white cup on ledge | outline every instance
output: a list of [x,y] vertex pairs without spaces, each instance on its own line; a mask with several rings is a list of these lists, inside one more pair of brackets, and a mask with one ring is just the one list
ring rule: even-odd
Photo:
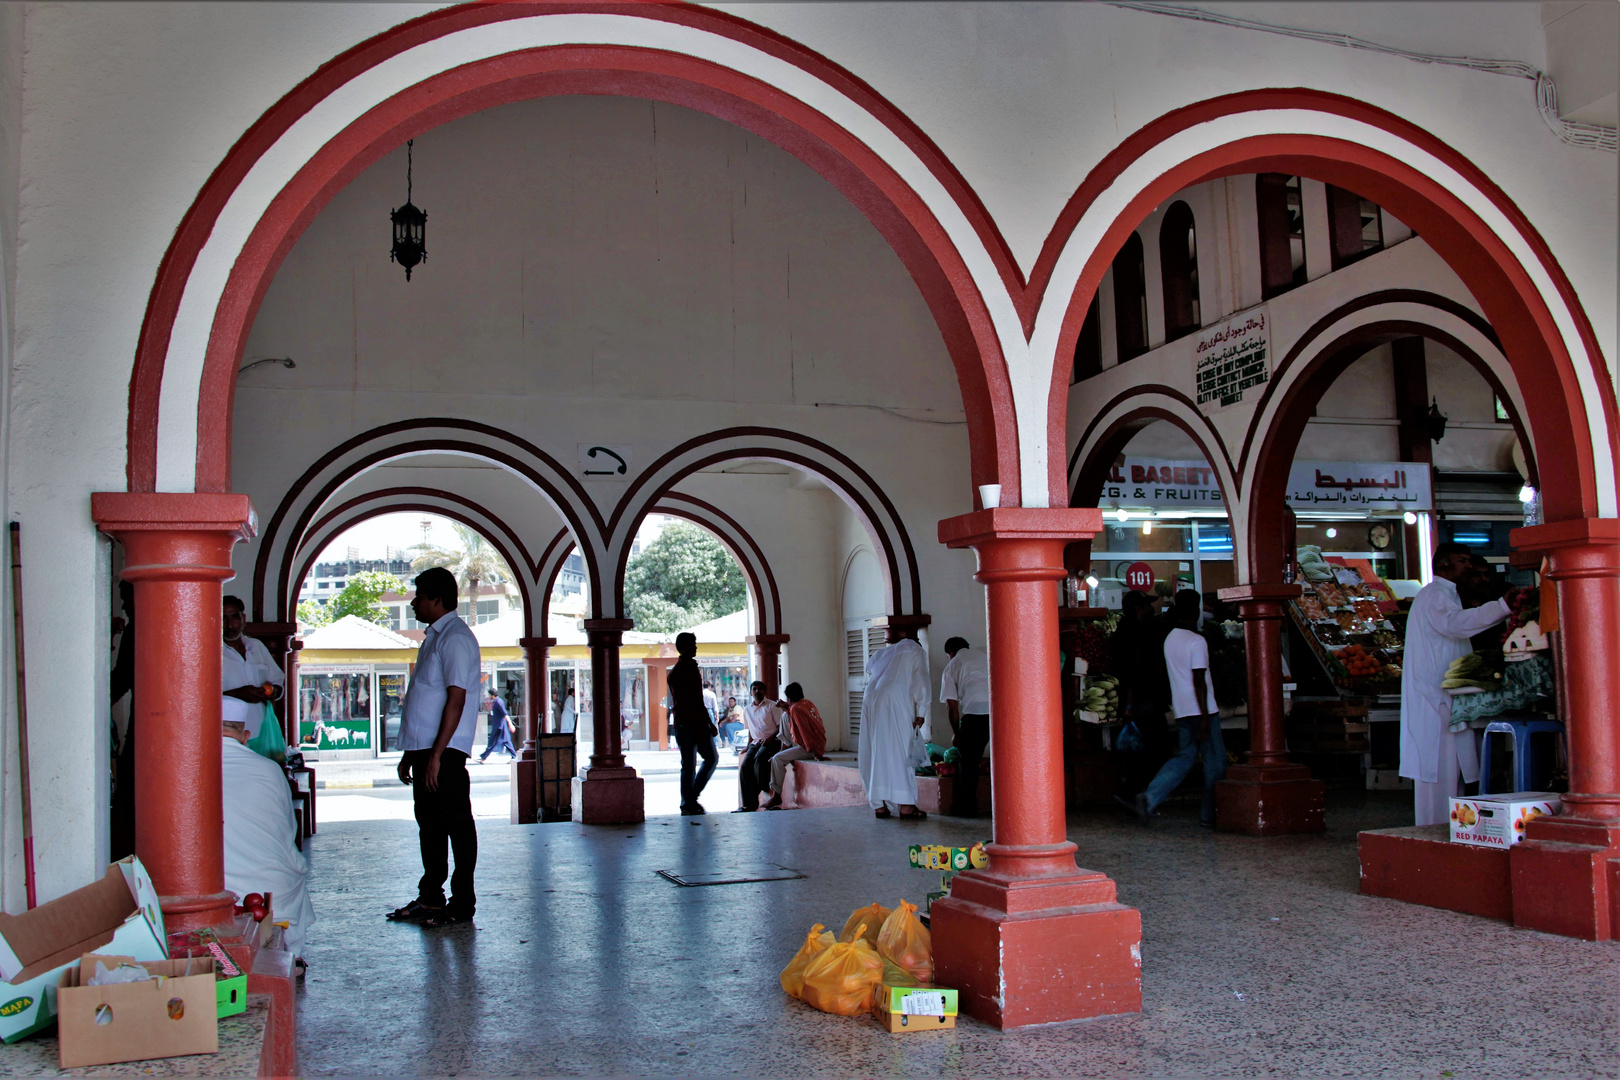
[[1001,484],[988,484],[977,487],[982,508],[987,509],[999,506],[1001,494]]

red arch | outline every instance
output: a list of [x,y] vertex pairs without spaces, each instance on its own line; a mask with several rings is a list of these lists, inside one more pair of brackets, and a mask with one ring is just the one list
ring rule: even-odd
[[[513,101],[568,94],[603,94],[665,101],[708,113],[770,139],[823,175],[874,223],[914,277],[953,358],[968,420],[973,483],[999,482],[1017,492],[1019,471],[1014,405],[1005,363],[984,301],[959,253],[925,204],[885,161],[848,132],[796,98],[736,71],[670,52],[615,46],[560,46],[509,53],[429,77],[369,111],[312,156],[273,201],[236,260],[214,316],[205,362],[198,416],[197,491],[227,491],[230,486],[230,421],[236,366],[262,297],[284,256],[320,209],[357,174],[408,138],[458,117]],[[256,161],[300,117],[353,77],[416,45],[478,25],[548,13],[605,12],[673,22],[724,35],[787,60],[846,93],[876,116],[920,155],[977,231],[1015,296],[1023,284],[1008,250],[970,189],[918,127],[853,75],[813,52],[736,18],[686,5],[513,3],[450,8],[395,27],[334,59],[273,106],[233,147],[187,212],[159,268],[141,331],[131,384],[127,474],[129,490],[155,490],[160,385],[170,336],[189,274],[226,201]]]
[[[1171,423],[1190,437],[1208,463],[1217,463],[1210,447],[1219,449],[1228,474],[1240,483],[1222,441],[1214,430],[1197,431],[1180,415],[1169,409],[1149,404],[1136,407],[1113,420],[1096,442],[1091,453],[1074,473],[1075,481],[1070,493],[1070,505],[1096,507],[1108,470],[1130,439],[1150,423],[1161,420]],[[1196,403],[1177,392],[1157,385],[1131,388],[1115,397],[1098,414],[1099,419],[1122,402],[1138,396],[1150,396],[1176,399],[1193,413],[1197,413]],[[1096,425],[1095,419],[1076,447],[1074,456],[1077,460],[1081,447],[1090,439]],[[1235,493],[1220,484],[1224,502],[1230,507]]]
[[[1574,365],[1548,308],[1527,273],[1501,240],[1461,199],[1422,171],[1369,147],[1317,135],[1273,134],[1240,139],[1179,163],[1149,184],[1112,223],[1087,263],[1068,302],[1057,344],[1057,356],[1072,354],[1089,301],[1113,255],[1146,214],[1176,191],[1203,181],[1243,173],[1282,172],[1312,177],[1366,195],[1415,228],[1466,284],[1501,337],[1525,397],[1528,420],[1545,459],[1569,462],[1569,468],[1544,478],[1543,505],[1549,521],[1598,515],[1596,440],[1601,436],[1620,471],[1620,451],[1609,436],[1620,428],[1614,388],[1602,372],[1594,373],[1607,431],[1586,434],[1587,414]],[[1244,112],[1274,109],[1303,109],[1335,114],[1382,128],[1446,162],[1492,201],[1526,240],[1572,314],[1588,356],[1603,356],[1591,324],[1551,250],[1520,209],[1476,166],[1431,133],[1384,110],[1337,95],[1302,88],[1245,92],[1212,99],[1164,115],[1130,136],[1093,170],[1062,212],[1031,274],[1031,290],[1044,293],[1065,244],[1085,211],[1131,163],[1168,138],[1197,124]],[[1050,445],[1065,444],[1067,372],[1056,371],[1049,392],[1048,428]],[[1055,497],[1063,462],[1054,454],[1048,467]]]

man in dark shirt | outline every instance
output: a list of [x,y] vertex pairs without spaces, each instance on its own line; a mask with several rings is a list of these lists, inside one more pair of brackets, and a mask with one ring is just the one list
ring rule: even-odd
[[[693,633],[680,633],[675,640],[680,659],[671,667],[668,677],[669,692],[673,700],[675,732],[681,759],[681,814],[697,815],[706,813],[698,799],[719,763],[714,738],[717,730],[705,702],[702,676],[695,659],[697,643]],[[704,758],[701,768],[696,767],[697,756]]]
[[488,732],[485,751],[477,761],[483,764],[496,749],[504,749],[512,760],[516,760],[517,755],[510,737],[507,710],[493,687],[486,691],[489,707]]

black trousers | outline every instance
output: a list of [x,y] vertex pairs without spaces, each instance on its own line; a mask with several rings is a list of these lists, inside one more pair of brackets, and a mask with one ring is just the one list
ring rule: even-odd
[[470,804],[470,785],[466,765],[469,755],[448,747],[442,752],[436,792],[427,790],[425,771],[432,750],[424,749],[405,752],[403,759],[411,763],[415,818],[419,827],[420,850],[424,872],[419,884],[418,899],[425,905],[440,906],[445,904],[444,884],[449,873],[449,855],[453,849],[455,866],[449,907],[456,913],[473,914],[476,906],[474,879],[478,847],[476,827]]
[[981,763],[984,751],[989,742],[989,716],[985,714],[962,714],[959,718],[958,727],[954,741],[959,757],[953,802],[953,813],[957,816],[975,817],[979,813],[978,792]]
[[[676,733],[681,763],[680,779],[681,791],[681,803],[683,807],[696,803],[718,765],[718,755],[714,737],[706,732],[690,731],[678,727]],[[696,759],[700,755],[704,761],[700,769],[696,767]]]
[[771,758],[782,749],[778,736],[772,735],[766,741],[751,745],[745,752],[739,764],[739,782],[741,790],[741,805],[748,809],[757,809],[760,792],[769,787],[771,780]]

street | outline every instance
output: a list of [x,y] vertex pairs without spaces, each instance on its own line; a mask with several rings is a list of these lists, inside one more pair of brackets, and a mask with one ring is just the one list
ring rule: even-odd
[[[405,787],[391,786],[359,789],[326,788],[319,792],[317,806],[317,823],[390,819],[411,820],[413,816],[411,790]],[[469,765],[469,771],[476,778],[480,771],[494,770],[502,776],[502,780],[475,782],[471,786],[471,800],[475,818],[508,821],[510,814],[510,781],[506,779],[507,763],[503,756],[484,765]],[[704,792],[701,802],[710,813],[728,813],[739,806],[736,763],[723,753],[721,763]],[[648,817],[677,815],[679,811],[679,776],[677,772],[655,772],[645,777],[646,813]]]

